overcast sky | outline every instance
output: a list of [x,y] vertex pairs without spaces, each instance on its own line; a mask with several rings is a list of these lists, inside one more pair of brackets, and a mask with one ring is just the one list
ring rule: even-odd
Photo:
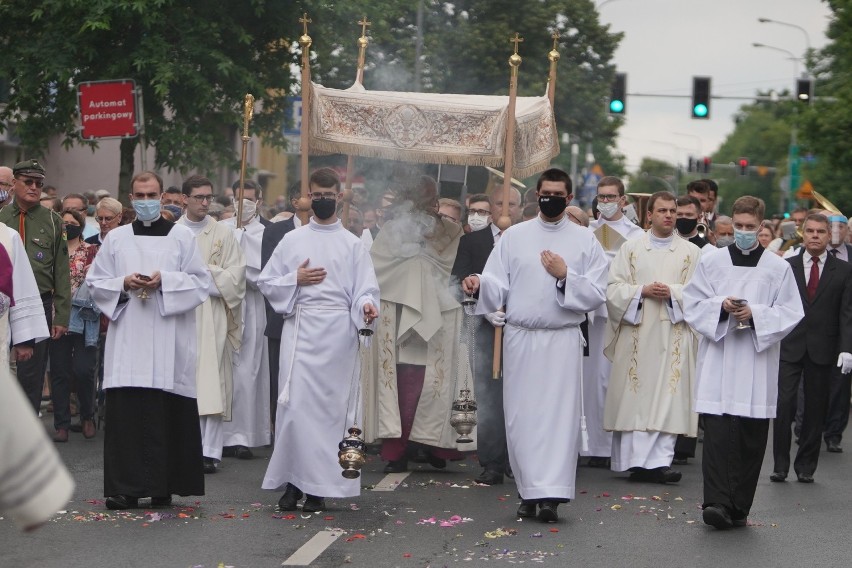
[[[807,46],[805,34],[798,29],[774,23],[758,23],[760,17],[798,25],[808,32],[811,47],[820,48],[828,41],[825,35],[830,12],[821,0],[608,0],[598,0],[601,23],[611,24],[611,30],[625,34],[614,59],[618,71],[627,73],[627,92],[684,95],[691,95],[692,75],[711,76],[713,95],[752,96],[758,89],[795,90],[794,64],[789,55],[772,49],[752,47],[755,42],[783,49],[803,58]],[[691,119],[690,99],[660,99],[628,96],[626,122],[620,130],[618,149],[626,156],[628,171],[636,171],[644,156],[685,164],[689,155],[711,155],[733,129],[733,116],[743,101],[712,100],[710,120]],[[804,67],[801,63],[797,66],[800,74]]]

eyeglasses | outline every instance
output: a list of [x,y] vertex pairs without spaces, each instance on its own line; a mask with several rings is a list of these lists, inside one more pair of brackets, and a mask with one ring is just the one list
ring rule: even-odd
[[188,196],[192,199],[197,203],[210,202],[214,199],[214,197],[211,193],[210,195],[196,195]]
[[312,200],[327,199],[335,199],[339,195],[335,192],[325,192],[321,193],[310,193],[309,195]]
[[599,202],[606,202],[617,201],[620,197],[620,195],[616,194],[615,195],[611,194],[598,194],[596,197]]
[[487,210],[471,208],[467,210],[469,214],[473,214],[487,216],[491,214],[491,212]]
[[22,183],[27,187],[34,186],[39,189],[43,188],[45,184],[43,180],[38,180],[31,178],[14,178],[18,181]]
[[7,189],[9,189],[13,187],[13,183],[5,182],[0,182],[0,188]]
[[456,223],[460,222],[455,218],[449,215],[442,213],[441,212],[440,217],[447,219]]
[[102,224],[105,223],[110,223],[117,218],[117,214],[113,216],[107,217],[101,217],[99,216],[95,218],[97,222]]

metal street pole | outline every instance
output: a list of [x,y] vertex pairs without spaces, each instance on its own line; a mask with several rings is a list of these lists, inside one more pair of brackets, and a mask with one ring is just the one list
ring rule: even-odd
[[803,33],[805,37],[806,43],[806,48],[808,52],[810,52],[811,46],[810,38],[809,34],[806,29],[801,26],[794,24],[786,22],[778,21],[773,19],[760,17],[762,18],[758,18],[758,22],[763,23],[772,23],[785,26],[790,27],[797,29]]
[[764,48],[773,50],[781,52],[789,55],[789,59],[793,61],[794,69],[794,78],[797,78],[799,76],[798,71],[798,63],[803,60],[795,56],[791,51],[781,48],[756,42],[751,45],[757,48]]

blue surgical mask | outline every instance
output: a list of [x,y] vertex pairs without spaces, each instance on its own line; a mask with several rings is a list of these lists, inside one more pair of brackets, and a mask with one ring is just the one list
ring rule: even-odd
[[132,203],[133,208],[139,221],[147,222],[155,220],[160,214],[161,204],[160,200],[154,199],[144,199],[142,200],[133,200]]
[[742,250],[749,250],[753,248],[757,241],[757,231],[743,231],[734,229],[734,237],[737,247]]
[[96,209],[94,205],[88,205],[87,208],[87,216],[91,217],[95,215],[95,213]]

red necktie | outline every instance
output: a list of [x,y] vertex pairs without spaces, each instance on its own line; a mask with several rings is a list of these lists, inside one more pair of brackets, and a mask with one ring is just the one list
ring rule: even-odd
[[819,282],[819,257],[815,256],[812,256],[812,263],[809,280],[807,286],[808,298],[812,301],[816,293]]

